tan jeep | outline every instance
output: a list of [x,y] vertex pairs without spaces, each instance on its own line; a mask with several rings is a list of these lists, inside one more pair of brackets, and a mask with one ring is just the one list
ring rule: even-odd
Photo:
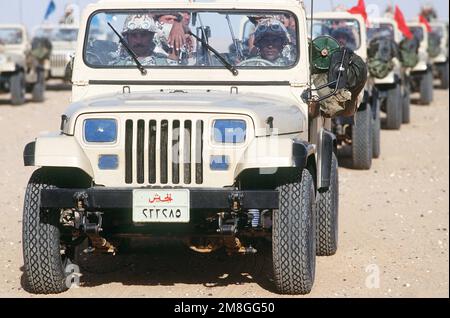
[[432,60],[435,77],[439,79],[441,83],[441,88],[445,89],[449,89],[449,61],[448,57],[449,43],[448,22],[431,21],[430,25],[432,28],[432,35],[436,37],[439,41],[439,50],[436,56],[432,57]]
[[[308,88],[310,68],[305,10],[302,2],[293,0],[269,1],[220,1],[206,2],[167,1],[163,2],[103,1],[88,6],[84,11],[74,63],[72,103],[62,115],[60,131],[37,138],[26,146],[24,152],[25,165],[38,167],[31,177],[26,190],[23,225],[23,247],[26,277],[32,293],[58,293],[70,288],[72,271],[66,269],[74,260],[76,246],[88,239],[88,252],[116,253],[121,251],[121,237],[140,238],[177,237],[197,252],[210,253],[222,248],[229,254],[256,253],[261,239],[272,241],[274,283],[279,293],[302,294],[309,293],[314,283],[316,255],[332,255],[337,251],[338,181],[335,137],[330,131],[330,119],[309,115],[314,105],[301,97]],[[239,40],[234,38],[241,24],[253,17],[261,18],[254,34],[259,50],[256,56],[236,56],[236,47],[242,48]],[[163,47],[167,29],[171,32],[177,27],[182,23],[187,43],[173,61],[170,46]],[[295,40],[286,41],[285,30],[276,21],[281,13],[291,15],[295,21]],[[288,45],[292,56],[284,56],[280,51]]]
[[[403,38],[395,20],[387,17],[371,17],[368,29],[368,45],[370,46],[371,41],[378,38],[387,39],[384,44],[392,43],[396,46],[390,49],[393,50],[394,58],[388,63],[392,63],[393,69],[384,78],[378,78],[374,77],[374,82],[379,92],[379,96],[382,104],[381,108],[386,114],[386,129],[400,129],[401,123],[410,123],[410,81],[409,74],[411,70],[403,67],[399,59],[398,46]],[[380,47],[378,54],[382,54],[381,51],[386,48]]]
[[66,66],[70,61],[75,52],[77,44],[78,27],[69,25],[56,25],[42,24],[34,30],[34,37],[47,38],[52,42],[52,52],[46,68],[47,78],[55,78],[62,79],[66,81],[69,80],[66,76]]
[[[378,158],[380,154],[380,107],[373,80],[369,78],[364,89],[358,97],[359,107],[355,115],[351,117],[338,117],[333,120],[333,132],[337,137],[338,143],[343,149],[344,155],[346,146],[351,146],[351,167],[355,169],[362,169],[367,170],[371,168],[372,162],[372,158]],[[335,38],[340,41],[345,41],[342,45],[352,50],[365,61],[367,60],[367,31],[365,22],[362,16],[339,11],[337,12],[322,12],[314,13],[313,38],[314,39],[320,36],[330,36]]]
[[0,92],[9,92],[11,96],[11,103],[14,105],[21,105],[25,103],[25,95],[27,91],[31,91],[33,101],[40,102],[44,101],[45,81],[42,61],[33,56],[30,43],[29,43],[25,26],[17,24],[0,24]]
[[428,33],[425,25],[419,22],[408,22],[407,24],[416,39],[420,42],[419,53],[419,63],[411,71],[411,86],[412,92],[420,92],[420,104],[429,105],[433,100],[433,80],[432,61],[428,53]]

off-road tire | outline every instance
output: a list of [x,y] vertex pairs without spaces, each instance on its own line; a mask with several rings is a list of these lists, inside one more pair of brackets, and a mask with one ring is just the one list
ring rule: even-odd
[[406,82],[404,84],[403,98],[402,103],[402,123],[405,124],[409,124],[410,122],[410,105],[411,101],[410,94],[411,94],[409,84],[410,83]]
[[314,283],[316,250],[315,245],[315,194],[313,178],[311,174],[307,169],[303,169],[301,176],[293,177],[286,181],[278,187],[279,195],[279,210],[273,213],[272,243],[273,267],[275,286],[279,293],[284,294],[306,294],[310,292]]
[[371,168],[373,154],[372,121],[372,115],[370,105],[366,104],[365,109],[356,112],[355,117],[355,122],[352,127],[352,166],[354,169],[367,170]]
[[23,72],[19,71],[15,73],[10,77],[10,85],[11,103],[14,105],[22,105],[25,103],[26,99],[25,95],[26,93],[26,89],[25,76]]
[[374,158],[378,158],[380,157],[381,149],[381,133],[380,104],[378,100],[376,104],[376,105],[373,106],[377,108],[374,110],[375,116],[376,117],[372,117],[372,157]]
[[69,273],[65,273],[65,267],[67,263],[63,261],[60,253],[61,249],[60,243],[59,214],[46,210],[40,208],[40,193],[42,189],[46,189],[55,188],[49,175],[46,174],[44,170],[40,169],[35,171],[31,177],[27,186],[24,200],[23,223],[23,231],[22,235],[24,264],[27,289],[32,293],[43,294],[47,294],[65,292],[68,288],[66,282]]
[[448,61],[444,64],[439,65],[439,76],[441,83],[441,89],[449,89],[449,63]]
[[331,171],[330,186],[326,192],[318,193],[316,201],[316,256],[330,256],[336,254],[338,243],[338,215],[339,195],[338,172],[338,161],[336,156],[333,152]]
[[433,75],[431,70],[428,70],[422,77],[420,83],[420,103],[424,105],[429,105],[433,100]]
[[396,130],[400,129],[402,121],[402,108],[403,108],[401,87],[400,84],[396,84],[395,87],[388,89],[387,93],[386,104],[386,129]]
[[45,71],[43,70],[37,70],[37,82],[33,84],[32,91],[32,101],[35,102],[43,102],[45,99],[44,95],[46,86],[45,81]]

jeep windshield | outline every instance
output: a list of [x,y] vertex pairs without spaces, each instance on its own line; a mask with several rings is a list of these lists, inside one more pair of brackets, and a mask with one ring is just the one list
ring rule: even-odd
[[410,27],[410,29],[413,34],[414,38],[420,43],[424,40],[424,35],[423,28],[419,26],[414,26]]
[[[135,68],[135,62],[109,24],[117,31],[136,55],[140,63],[146,68],[156,67],[221,68],[228,64],[236,68],[291,68],[297,63],[299,56],[297,40],[298,26],[297,20],[292,13],[280,11],[254,11],[248,12],[238,11],[192,11],[129,10],[119,11],[98,11],[89,18],[84,45],[83,59],[87,66],[94,68]],[[169,40],[173,38],[183,38],[184,42],[179,49],[174,49]],[[203,43],[206,43],[221,55],[215,54]]]
[[381,24],[376,24],[372,27],[367,28],[367,36],[368,42],[375,38],[380,38],[378,37],[386,38],[390,40],[394,41],[394,27],[392,24],[388,23],[379,23]]
[[37,37],[44,37],[49,39],[50,41],[55,42],[73,42],[77,41],[78,32],[77,28],[70,29],[72,28],[40,28],[36,30],[35,35]]
[[340,44],[348,49],[355,51],[359,49],[361,44],[360,29],[359,22],[355,19],[314,19],[313,26],[313,39],[319,36],[327,35],[332,37],[336,39]]
[[21,44],[22,42],[22,30],[18,28],[0,28],[0,45],[14,45]]

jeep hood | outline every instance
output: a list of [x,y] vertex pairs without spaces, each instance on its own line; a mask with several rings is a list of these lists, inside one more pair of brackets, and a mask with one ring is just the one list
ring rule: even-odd
[[184,91],[162,92],[157,92],[122,94],[107,95],[74,103],[64,112],[67,117],[63,130],[65,134],[73,135],[77,117],[83,114],[114,113],[146,113],[150,112],[185,113],[234,114],[250,116],[254,123],[257,135],[261,135],[261,130],[269,128],[268,122],[272,116],[273,129],[280,134],[298,133],[304,131],[307,126],[307,117],[301,110],[296,100],[272,95],[240,94],[233,94],[216,91]]

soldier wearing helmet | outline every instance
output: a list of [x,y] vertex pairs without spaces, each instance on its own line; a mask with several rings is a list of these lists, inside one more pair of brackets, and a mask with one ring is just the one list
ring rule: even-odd
[[[154,52],[155,45],[153,41],[155,34],[157,31],[157,27],[153,18],[147,14],[135,14],[127,16],[122,31],[122,35],[127,42],[129,46],[137,56],[140,62],[144,65],[167,65],[167,60],[155,57]],[[117,65],[135,65],[134,61],[126,50],[120,45],[118,52],[118,57],[110,64]]]
[[288,32],[285,26],[279,21],[275,19],[266,19],[259,22],[254,33],[254,44],[257,50],[256,59],[263,59],[275,65],[284,66],[289,64],[289,60],[283,55],[283,50],[289,42]]
[[340,44],[342,46],[348,49],[352,50],[356,50],[357,48],[355,37],[352,31],[347,27],[341,27],[336,29],[331,32],[331,36],[337,40]]

